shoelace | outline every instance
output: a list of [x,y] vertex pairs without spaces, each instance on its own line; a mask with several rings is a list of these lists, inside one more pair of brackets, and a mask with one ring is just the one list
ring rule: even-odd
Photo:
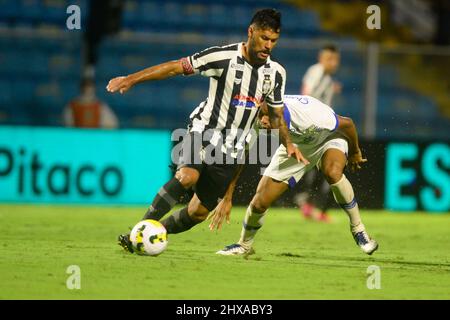
[[363,231],[361,232],[359,232],[355,234],[355,239],[357,240],[358,244],[360,244],[364,245],[368,243],[369,243],[368,237],[366,235]]
[[242,247],[238,244],[232,244],[225,247],[227,248],[225,249],[230,250],[235,249],[238,248]]

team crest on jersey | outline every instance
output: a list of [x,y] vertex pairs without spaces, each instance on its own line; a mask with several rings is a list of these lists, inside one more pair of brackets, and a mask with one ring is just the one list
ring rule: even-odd
[[267,95],[269,92],[271,87],[272,81],[271,83],[270,75],[264,75],[263,85],[262,87],[262,91],[263,95]]

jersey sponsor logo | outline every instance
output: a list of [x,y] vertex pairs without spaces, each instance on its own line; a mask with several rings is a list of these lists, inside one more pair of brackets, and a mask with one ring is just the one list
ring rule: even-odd
[[258,107],[261,102],[262,102],[261,99],[255,98],[257,97],[253,97],[242,95],[235,95],[231,101],[231,105],[232,105],[236,107],[244,107],[250,109],[256,107]]
[[274,73],[274,69],[270,68],[264,68],[262,72],[263,72],[263,75],[269,75]]
[[300,103],[304,104],[308,104],[309,102],[308,98],[306,97],[300,97],[299,100]]
[[310,101],[309,101],[308,97],[304,96],[294,95],[285,95],[284,97],[287,99],[294,99],[298,101],[303,104],[309,104]]
[[244,65],[240,64],[237,64],[233,62],[231,62],[230,67],[232,69],[238,70],[239,71],[243,71],[244,69]]

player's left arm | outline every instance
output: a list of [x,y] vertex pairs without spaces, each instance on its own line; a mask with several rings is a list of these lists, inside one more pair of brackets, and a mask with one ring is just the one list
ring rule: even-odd
[[[239,164],[237,169],[231,181],[228,186],[226,191],[223,197],[212,213],[207,219],[211,219],[209,227],[212,232],[215,228],[219,231],[225,218],[227,223],[230,224],[230,217],[232,205],[232,200],[234,191],[241,173],[244,168],[245,164]],[[246,163],[248,159],[249,151],[252,147],[258,138],[260,128],[271,128],[268,120],[262,118],[267,118],[267,116],[263,116],[264,112],[268,108],[261,107],[259,116],[262,123],[255,123],[251,131],[247,137],[246,142],[246,146],[244,151],[246,160]]]
[[352,119],[347,117],[336,115],[338,123],[337,130],[344,135],[347,139],[349,144],[349,148],[348,161],[353,172],[358,169],[361,169],[361,165],[367,161],[367,159],[363,158],[361,150],[359,146],[359,142],[357,130],[355,125]]
[[268,111],[271,127],[271,128],[279,130],[279,135],[281,142],[286,148],[287,153],[289,157],[295,157],[298,162],[303,162],[306,166],[310,162],[305,158],[297,147],[292,143],[286,123],[284,119],[283,112],[283,107],[279,108],[279,107],[275,108],[268,105]]
[[220,230],[225,218],[228,225],[230,222],[230,217],[232,206],[232,199],[233,195],[237,182],[244,167],[244,164],[239,164],[238,168],[234,175],[232,180],[230,183],[224,196],[212,213],[207,219],[211,219],[209,226],[211,231],[215,229]]
[[275,85],[272,91],[268,95],[265,100],[267,104],[267,111],[270,121],[271,128],[279,130],[280,141],[286,148],[287,153],[289,157],[295,157],[298,162],[303,162],[306,166],[310,162],[305,158],[303,156],[299,149],[293,144],[290,137],[288,128],[284,119],[284,105],[283,98],[285,91],[286,73],[283,67],[276,72],[275,79]]

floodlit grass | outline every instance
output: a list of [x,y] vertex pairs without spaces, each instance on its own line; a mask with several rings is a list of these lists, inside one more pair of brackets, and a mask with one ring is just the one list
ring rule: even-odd
[[[117,235],[136,223],[143,214],[144,208],[114,208],[14,205],[0,205],[0,299],[450,299],[450,216],[419,213],[392,213],[381,211],[363,211],[363,220],[369,233],[379,242],[381,248],[372,256],[367,256],[355,245],[349,231],[347,216],[341,211],[332,211],[332,224],[305,221],[296,209],[271,209],[255,243],[256,254],[247,258],[217,256],[214,252],[238,239],[245,208],[233,208],[232,223],[226,226],[218,233],[209,231],[206,222],[183,234],[169,235],[169,245],[166,251],[158,257],[144,257],[126,253],[116,243]],[[66,287],[67,267],[75,264],[81,269],[81,290],[70,290]],[[367,267],[377,265],[381,271],[381,289],[368,290],[367,285]]]

